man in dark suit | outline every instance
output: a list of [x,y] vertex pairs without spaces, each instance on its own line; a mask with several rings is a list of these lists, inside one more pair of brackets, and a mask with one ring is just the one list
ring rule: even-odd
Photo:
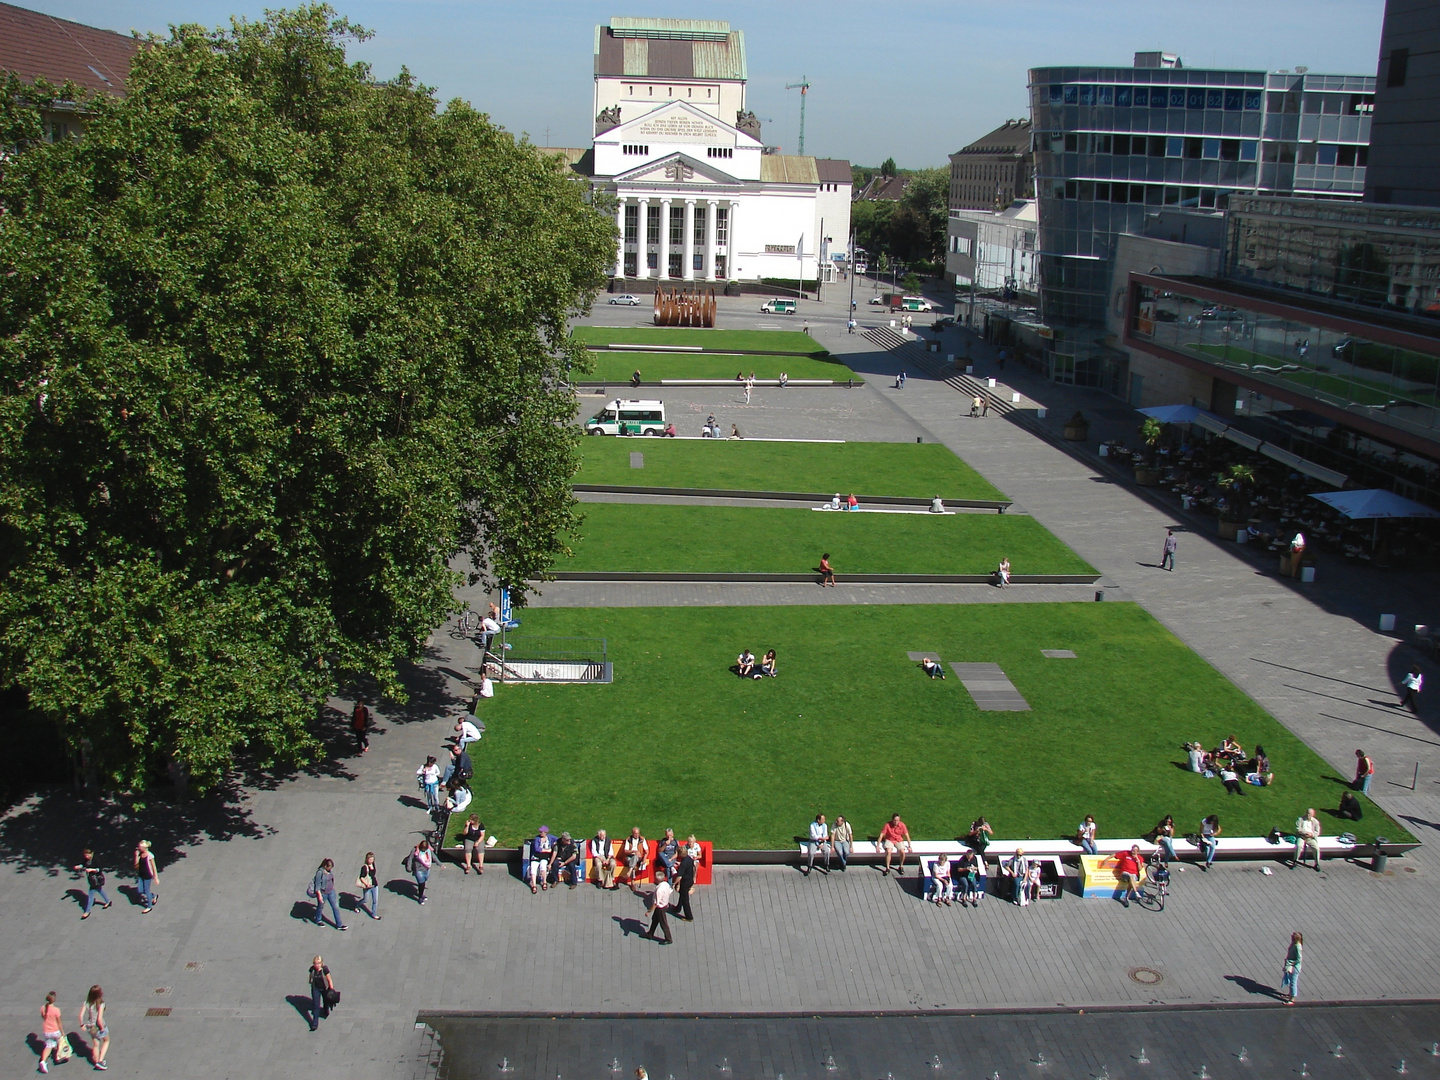
[[677,917],[689,921],[694,921],[691,907],[690,894],[696,879],[696,860],[682,847],[682,856],[679,863],[677,887],[677,897],[674,909],[678,911]]

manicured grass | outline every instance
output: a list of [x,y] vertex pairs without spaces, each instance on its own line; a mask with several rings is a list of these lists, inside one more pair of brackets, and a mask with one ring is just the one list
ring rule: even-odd
[[[818,811],[851,819],[858,839],[872,838],[890,812],[899,811],[920,840],[956,837],[982,812],[1002,839],[1070,837],[1085,813],[1095,814],[1101,836],[1137,836],[1171,813],[1180,833],[1195,831],[1204,814],[1218,813],[1225,835],[1263,835],[1274,825],[1289,829],[1307,806],[1335,808],[1342,789],[1333,769],[1142,610],[1130,603],[1062,604],[835,607],[538,609],[525,612],[521,636],[604,636],[616,676],[610,686],[501,686],[483,711],[488,732],[475,747],[475,810],[505,846],[534,834],[540,823],[586,838],[601,826],[620,837],[634,824],[654,838],[668,825],[728,848],[787,848]],[[1183,771],[1182,742],[1216,745],[1230,733],[1247,748],[1263,743],[1275,769],[1275,785],[1228,796],[1220,782]],[[932,682],[905,656],[908,650],[935,650],[944,661],[996,661],[1034,709],[1028,713],[980,712],[954,675]],[[743,682],[727,670],[742,646],[779,652],[779,678]],[[1411,838],[1362,796],[1366,816],[1359,827],[1320,813],[1328,834],[1350,829],[1360,837]],[[1044,648],[1074,649],[1078,660],[1045,660]]]
[[822,356],[827,351],[807,334],[800,331],[762,331],[660,327],[614,328],[587,326],[575,326],[571,332],[577,339],[589,345],[630,344],[698,346],[711,351],[746,351],[782,354]]
[[628,383],[634,370],[639,369],[646,381],[673,379],[710,379],[733,380],[737,372],[752,373],[759,379],[776,379],[783,371],[792,379],[845,381],[853,378],[857,386],[865,381],[838,360],[792,355],[617,353],[591,353],[593,367],[589,374],[575,373],[576,380],[602,380],[608,383]]
[[980,514],[939,515],[821,512],[805,509],[586,503],[580,539],[572,540],[573,557],[555,565],[559,571],[804,573],[815,567],[826,550],[840,579],[847,573],[932,573],[985,574],[993,571],[1003,555],[1010,557],[1013,573],[1093,574],[1093,570],[1032,518],[1018,515]]
[[[589,438],[582,442],[583,462],[577,483],[660,487],[738,489],[830,493],[927,498],[1001,500],[1005,496],[947,448],[937,443],[796,443],[717,440],[649,440]],[[638,450],[644,453],[644,469],[630,469],[629,454]]]

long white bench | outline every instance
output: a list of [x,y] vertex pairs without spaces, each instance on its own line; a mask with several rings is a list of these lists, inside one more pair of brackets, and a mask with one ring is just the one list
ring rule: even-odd
[[[1029,857],[1044,859],[1056,858],[1078,863],[1083,850],[1071,840],[1026,840],[994,840],[985,847],[984,858],[992,862],[1006,860],[1022,848]],[[1231,837],[1222,834],[1218,839],[1216,859],[1290,859],[1294,852],[1293,844],[1282,841],[1273,845],[1263,836]],[[968,848],[964,843],[954,840],[914,840],[906,860],[909,865],[947,853],[953,859]],[[1374,850],[1369,843],[1345,844],[1336,836],[1321,836],[1318,848],[1322,857],[1347,857],[1357,854],[1368,855]],[[1100,855],[1116,854],[1137,845],[1147,858],[1159,845],[1139,837],[1131,838],[1097,839],[1096,846]],[[856,841],[852,844],[851,861],[883,861],[884,853],[874,841]],[[1183,861],[1204,861],[1203,849],[1180,836],[1173,841],[1177,857]],[[797,845],[802,858],[808,855],[809,841],[802,841]]]

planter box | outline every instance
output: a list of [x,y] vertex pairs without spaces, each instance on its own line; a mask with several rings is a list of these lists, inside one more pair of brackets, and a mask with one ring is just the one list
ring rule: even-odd
[[1225,521],[1219,521],[1218,534],[1222,540],[1234,540],[1238,531],[1245,528],[1244,523]]
[[1067,423],[1063,430],[1063,436],[1066,441],[1084,441],[1088,439],[1089,425],[1079,425]]
[[1140,486],[1152,487],[1158,485],[1161,475],[1159,469],[1149,468],[1139,468],[1137,467],[1135,471],[1135,483]]

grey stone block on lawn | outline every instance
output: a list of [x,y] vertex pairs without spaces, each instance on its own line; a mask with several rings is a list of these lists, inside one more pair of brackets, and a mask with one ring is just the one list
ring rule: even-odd
[[966,663],[952,662],[950,666],[959,678],[981,711],[1029,711],[1030,707],[999,666],[994,663]]
[[1077,658],[1077,654],[1073,650],[1063,649],[1048,649],[1041,650],[1044,657],[1052,659],[1056,659]]

